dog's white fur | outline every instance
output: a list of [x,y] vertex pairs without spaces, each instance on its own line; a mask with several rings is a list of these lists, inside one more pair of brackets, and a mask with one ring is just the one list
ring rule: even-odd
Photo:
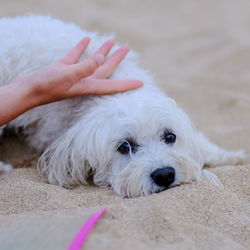
[[[155,184],[150,176],[154,170],[168,166],[172,166],[176,172],[176,177],[174,182],[171,186],[200,179],[204,164],[212,165],[235,164],[242,159],[243,155],[242,151],[232,152],[226,151],[213,144],[202,134],[196,131],[186,114],[176,105],[175,101],[167,96],[156,87],[152,75],[137,65],[137,55],[131,51],[127,57],[113,74],[111,78],[116,79],[140,79],[146,84],[143,88],[116,95],[96,96],[87,96],[58,102],[38,107],[24,114],[8,124],[7,127],[22,128],[28,144],[37,150],[43,152],[38,163],[38,169],[47,179],[51,183],[66,187],[70,187],[77,184],[87,184],[90,175],[97,186],[111,186],[120,197],[135,197],[160,191],[164,188]],[[75,25],[63,22],[49,17],[37,16],[26,16],[28,17],[6,18],[0,20],[0,34],[1,38],[0,55],[0,84],[8,84],[15,76],[55,63],[61,58],[81,39],[86,36],[92,37],[92,41],[83,58],[94,53],[110,36],[99,36],[95,33],[83,31]],[[139,145],[138,152],[126,155],[120,154],[117,150],[120,143],[128,138],[132,138]],[[177,137],[176,142],[172,145],[167,145],[162,138],[165,130],[173,131]],[[10,169],[1,163],[2,168]]]

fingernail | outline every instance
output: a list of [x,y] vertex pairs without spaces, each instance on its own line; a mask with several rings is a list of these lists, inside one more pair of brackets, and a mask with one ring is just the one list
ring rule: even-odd
[[129,52],[130,48],[128,46],[124,46],[122,47],[124,51]]
[[101,54],[96,54],[98,55],[94,55],[96,56],[94,57],[97,62],[99,65],[103,64],[104,60],[104,56]]
[[144,83],[140,81],[136,81],[137,86],[140,87],[144,86]]

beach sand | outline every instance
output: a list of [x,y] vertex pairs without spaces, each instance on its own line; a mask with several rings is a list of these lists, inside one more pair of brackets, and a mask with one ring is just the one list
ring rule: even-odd
[[243,165],[217,167],[210,170],[218,176],[224,186],[220,187],[215,186],[203,179],[199,182],[179,186],[157,194],[133,199],[121,199],[109,188],[100,188],[92,186],[84,186],[69,190],[42,182],[35,169],[37,154],[26,148],[20,140],[10,135],[5,137],[0,143],[0,160],[13,164],[16,169],[0,176],[0,249],[66,249],[76,232],[91,214],[105,207],[107,211],[90,235],[84,249],[138,249],[248,249],[250,237],[249,205],[250,119],[250,1],[221,0],[201,1],[197,0],[117,1],[80,0],[64,1],[1,0],[0,17],[22,15],[28,13],[52,15],[66,21],[75,22],[84,29],[106,33],[115,33],[119,43],[128,45],[139,53],[141,58],[141,65],[155,74],[158,85],[172,97],[188,113],[195,125],[209,137],[212,141],[229,150],[245,149],[246,159]]

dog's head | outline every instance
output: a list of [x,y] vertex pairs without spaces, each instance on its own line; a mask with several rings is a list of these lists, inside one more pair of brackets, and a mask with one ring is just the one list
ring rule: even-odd
[[96,185],[103,186],[110,185],[119,196],[126,197],[135,197],[161,191],[170,187],[199,178],[203,163],[198,143],[196,138],[197,134],[186,114],[177,106],[175,102],[153,87],[108,97],[95,98],[93,103],[81,116],[76,124],[46,150],[39,162],[40,167],[51,183],[58,183],[63,186],[68,186],[78,183],[86,183],[91,174]]

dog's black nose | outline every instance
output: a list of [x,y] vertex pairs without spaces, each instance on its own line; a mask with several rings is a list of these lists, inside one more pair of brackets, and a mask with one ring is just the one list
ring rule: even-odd
[[151,173],[151,177],[153,180],[157,185],[167,187],[174,182],[175,178],[175,169],[171,167],[166,167],[164,168],[158,169]]

